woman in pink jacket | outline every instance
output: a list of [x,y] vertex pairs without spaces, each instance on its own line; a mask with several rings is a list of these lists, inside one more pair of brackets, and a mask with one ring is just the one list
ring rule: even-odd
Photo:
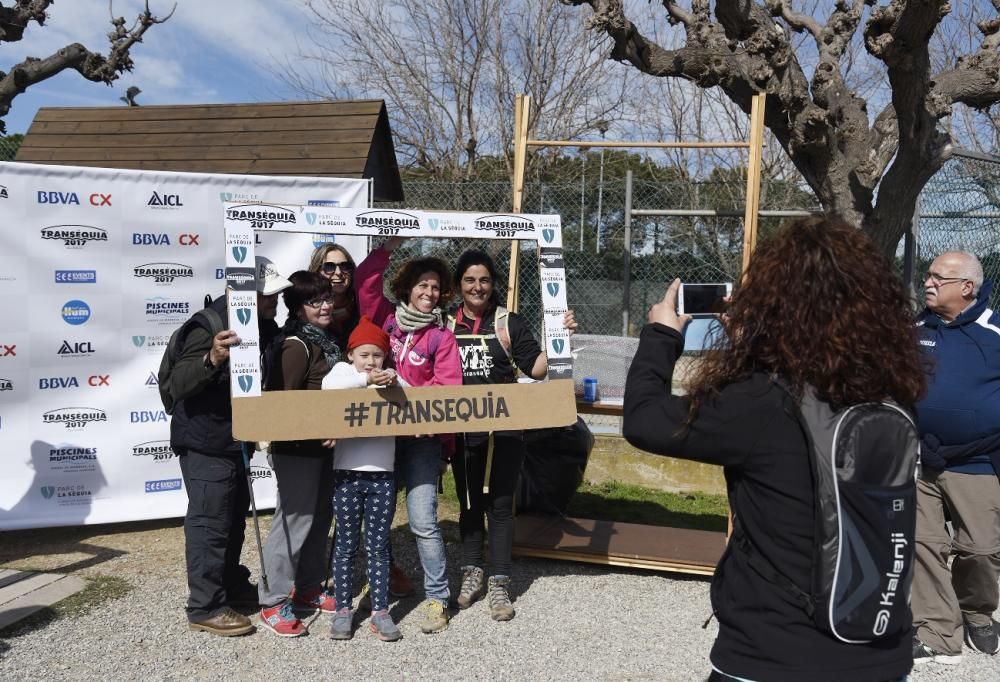
[[[439,258],[416,258],[408,260],[390,283],[390,290],[399,303],[393,303],[383,294],[383,278],[391,253],[402,240],[395,238],[371,252],[357,268],[356,281],[360,311],[389,334],[391,354],[397,374],[411,386],[462,385],[462,370],[455,337],[447,328],[441,310],[452,294],[449,267]],[[425,601],[421,606],[424,616],[421,630],[427,634],[444,631],[448,626],[449,616],[447,607],[449,599],[444,542],[437,518],[437,485],[443,453],[450,456],[454,449],[454,435],[397,438],[397,479],[406,489],[406,504],[410,527],[417,540],[417,547],[424,575]]]

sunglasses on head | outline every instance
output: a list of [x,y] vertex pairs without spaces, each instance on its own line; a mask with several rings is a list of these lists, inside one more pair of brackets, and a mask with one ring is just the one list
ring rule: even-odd
[[339,269],[343,273],[349,273],[353,272],[355,266],[351,263],[347,261],[342,262],[324,262],[322,265],[322,272],[329,274],[334,272]]

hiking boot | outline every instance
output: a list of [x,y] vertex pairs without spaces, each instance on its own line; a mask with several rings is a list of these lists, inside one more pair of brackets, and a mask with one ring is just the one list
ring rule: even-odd
[[381,610],[374,613],[369,624],[369,631],[382,641],[389,642],[397,641],[402,638],[402,634],[386,610]]
[[399,598],[404,598],[413,594],[414,588],[403,571],[396,564],[391,564],[389,578],[389,595]]
[[997,633],[994,621],[991,619],[989,625],[975,625],[971,623],[963,617],[964,623],[964,641],[973,650],[983,654],[994,655],[1000,650],[1000,638]]
[[297,637],[307,634],[308,630],[305,625],[295,614],[290,602],[286,601],[275,606],[261,609],[260,614],[261,625],[277,635],[283,637]]
[[259,596],[258,587],[248,581],[245,580],[233,586],[226,587],[226,604],[231,605],[252,606],[257,607]]
[[325,591],[321,587],[317,587],[310,590],[304,590],[300,591],[293,588],[291,596],[292,603],[294,611],[309,612],[315,612],[317,609],[323,613],[331,613],[337,612],[336,601],[333,595]]
[[474,603],[485,596],[486,592],[485,578],[483,569],[475,566],[462,566],[462,580],[460,592],[457,600],[457,604],[460,609],[465,609],[469,607]]
[[330,638],[336,640],[350,640],[353,636],[353,620],[351,610],[347,607],[343,607],[335,612],[332,618],[331,623]]
[[227,607],[219,613],[205,620],[194,622],[189,622],[189,629],[195,631],[202,631],[221,636],[237,636],[249,634],[256,629],[251,620]]
[[962,658],[961,654],[954,655],[938,652],[914,637],[913,642],[913,660],[915,665],[930,662],[936,662],[948,665],[955,665],[961,662]]
[[488,583],[488,602],[492,619],[498,621],[510,621],[515,615],[515,610],[510,599],[509,592],[510,578],[506,576],[498,576],[490,576]]
[[420,626],[421,631],[426,634],[432,634],[442,632],[448,628],[449,620],[449,614],[445,605],[441,602],[434,599],[428,599],[420,605],[419,609],[422,611],[424,619]]

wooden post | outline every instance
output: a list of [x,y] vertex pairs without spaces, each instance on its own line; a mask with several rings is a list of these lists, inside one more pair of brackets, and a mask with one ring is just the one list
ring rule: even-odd
[[[512,213],[518,213],[522,212],[522,203],[526,160],[528,121],[530,106],[530,96],[524,95],[517,95],[515,102],[514,131],[514,158],[512,200]],[[512,240],[509,268],[507,303],[507,309],[515,313],[518,307],[519,263],[519,240]]]
[[756,246],[758,230],[758,216],[760,197],[760,184],[762,168],[762,152],[764,129],[764,112],[766,96],[763,92],[752,97],[750,124],[749,155],[747,170],[746,199],[742,263],[742,272],[746,271],[752,253]]

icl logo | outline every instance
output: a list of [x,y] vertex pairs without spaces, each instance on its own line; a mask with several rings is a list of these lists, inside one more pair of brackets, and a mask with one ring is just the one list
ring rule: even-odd
[[232,251],[233,255],[236,262],[242,264],[246,258],[247,254],[247,248],[242,246],[233,246]]
[[237,308],[236,311],[237,317],[242,325],[247,325],[251,317],[251,309],[247,308]]
[[543,229],[542,232],[543,238],[546,243],[552,243],[554,236],[554,229]]
[[55,490],[55,486],[43,486],[39,489],[41,493],[45,499],[51,499],[54,494]]
[[311,226],[315,224],[317,219],[317,214],[308,211],[305,215],[307,223]]
[[145,344],[146,336],[136,335],[131,337],[133,343],[135,347],[140,348]]
[[563,339],[552,339],[552,345],[553,349],[556,354],[561,354],[565,346],[565,343]]
[[559,283],[553,282],[549,282],[546,286],[548,292],[550,296],[554,297],[558,294],[559,290]]
[[253,377],[248,375],[243,375],[238,377],[238,382],[241,389],[244,393],[248,393],[251,389],[253,384]]

